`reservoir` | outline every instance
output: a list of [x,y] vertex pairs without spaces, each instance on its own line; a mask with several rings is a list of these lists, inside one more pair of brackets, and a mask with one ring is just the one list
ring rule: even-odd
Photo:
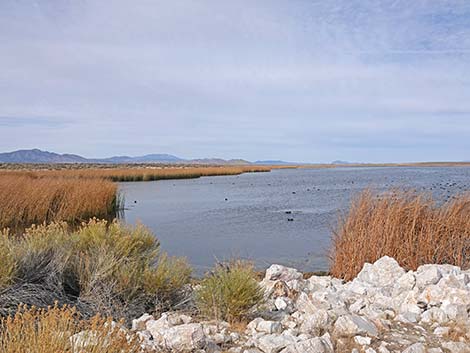
[[440,200],[445,201],[455,194],[470,190],[470,167],[386,167],[354,168],[308,169],[280,169],[265,173],[249,173],[236,176],[218,176],[195,179],[120,183],[120,189],[125,199],[124,221],[131,224],[141,222],[152,230],[161,243],[162,250],[174,255],[187,257],[197,274],[201,274],[210,268],[217,261],[239,258],[252,260],[260,269],[276,263],[292,266],[304,271],[328,270],[328,253],[332,235],[337,224],[338,216],[347,211],[352,198],[363,190],[369,187],[379,191],[395,188],[410,188],[434,194]]

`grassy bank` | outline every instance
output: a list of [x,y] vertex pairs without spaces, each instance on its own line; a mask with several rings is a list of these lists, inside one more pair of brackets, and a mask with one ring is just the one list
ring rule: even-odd
[[236,166],[216,166],[212,167],[183,167],[159,168],[155,167],[131,169],[124,168],[102,169],[90,169],[72,170],[54,171],[49,172],[43,171],[38,175],[53,176],[60,175],[64,177],[81,178],[105,179],[118,182],[153,181],[157,180],[198,178],[206,176],[238,175],[243,173],[254,172],[268,172],[272,169],[268,167]]
[[59,176],[54,178],[46,177],[39,177],[30,173],[12,174],[6,173],[0,175],[0,229],[7,227],[15,229],[33,224],[48,223],[54,221],[66,221],[72,223],[78,223],[91,217],[108,218],[114,218],[120,205],[120,201],[117,192],[117,185],[107,180],[93,179],[72,179]]
[[172,179],[182,179],[197,178],[205,176],[213,176],[236,175],[253,172],[268,172],[272,170],[272,167],[264,166],[175,166],[170,167],[156,166],[134,167],[104,166],[87,168],[77,164],[76,168],[69,166],[57,169],[52,164],[50,169],[44,169],[43,166],[39,169],[22,169],[4,170],[0,172],[0,178],[4,175],[12,175],[21,176],[26,174],[38,178],[55,178],[86,179],[103,179],[117,182],[146,181]]
[[365,191],[354,200],[348,214],[341,218],[333,238],[331,257],[331,272],[333,276],[349,280],[355,277],[365,262],[373,263],[381,257],[387,255],[396,259],[403,268],[415,270],[419,266],[425,264],[451,264],[466,268],[470,268],[470,194],[460,195],[450,201],[439,205],[430,195],[396,190],[383,194],[378,194],[371,191]]

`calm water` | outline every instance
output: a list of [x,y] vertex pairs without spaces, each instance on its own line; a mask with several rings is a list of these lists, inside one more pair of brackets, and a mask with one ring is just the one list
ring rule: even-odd
[[338,213],[347,209],[352,196],[369,186],[380,190],[392,187],[409,187],[432,192],[441,199],[446,199],[455,193],[470,190],[470,168],[459,167],[455,168],[355,168],[276,170],[269,173],[258,173],[229,176],[206,177],[198,179],[124,183],[120,185],[126,200],[126,210],[124,216],[126,222],[133,224],[139,221],[151,228],[161,242],[163,249],[172,255],[186,256],[199,274],[213,265],[214,261],[238,257],[253,259],[260,268],[275,262],[293,266],[305,271],[326,270],[328,266],[327,253],[331,237],[331,229],[335,226]]

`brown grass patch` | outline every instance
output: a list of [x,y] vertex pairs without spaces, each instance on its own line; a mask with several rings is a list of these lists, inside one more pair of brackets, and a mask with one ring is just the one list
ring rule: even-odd
[[403,268],[415,270],[420,265],[430,263],[442,264],[446,263],[468,268],[470,264],[470,194],[461,195],[446,203],[438,204],[430,195],[401,191],[393,191],[380,195],[369,190],[359,195],[352,203],[349,214],[341,218],[338,227],[334,233],[331,257],[331,274],[336,277],[351,280],[356,276],[366,262],[372,263],[381,257],[387,255],[396,259]]
[[[111,317],[107,319],[97,316],[89,320],[80,320],[80,316],[75,309],[67,306],[61,307],[56,306],[45,309],[29,308],[25,306],[19,308],[15,315],[0,319],[0,353],[17,353],[21,352],[36,353],[70,353],[74,352],[99,353],[113,353],[117,352],[128,353],[141,352],[138,338],[120,329],[120,324],[113,324]],[[71,336],[86,329],[82,336]]]
[[74,223],[86,220],[92,217],[107,218],[115,216],[119,204],[116,185],[110,181],[95,179],[73,179],[61,177],[47,178],[28,173],[2,173],[0,177],[0,229],[7,227],[17,228],[39,223],[57,221],[65,221]]
[[156,180],[198,178],[203,176],[234,175],[251,172],[268,172],[272,168],[261,166],[193,166],[163,167],[151,166],[135,168],[121,168],[114,166],[94,168],[78,165],[60,169],[12,170],[0,170],[0,229],[7,227],[14,229],[20,229],[30,225],[62,221],[66,221],[73,224],[95,217],[103,219],[111,219],[115,217],[122,203],[117,191],[118,186],[112,182],[147,181]]
[[237,175],[250,172],[269,172],[272,168],[260,166],[195,166],[191,167],[187,166],[168,167],[147,166],[149,167],[129,168],[110,167],[108,168],[95,168],[52,170],[38,170],[31,173],[39,177],[54,177],[96,179],[108,179],[116,182],[164,180],[167,179],[180,179],[197,178],[205,176]]

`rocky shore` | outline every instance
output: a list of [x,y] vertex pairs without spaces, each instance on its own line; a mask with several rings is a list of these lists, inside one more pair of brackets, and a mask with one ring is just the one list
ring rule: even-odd
[[[332,352],[371,353],[435,353],[444,352],[461,353],[470,352],[470,322],[469,318],[470,298],[470,272],[451,265],[424,265],[413,271],[406,272],[393,258],[383,257],[373,264],[367,264],[353,281],[346,282],[327,276],[313,276],[307,279],[297,270],[278,265],[271,265],[260,284],[266,290],[267,304],[257,312],[256,316],[246,327],[233,327],[226,322],[202,321],[180,312],[169,312],[157,317],[147,314],[134,320],[129,334],[133,332],[140,337],[143,349],[152,352],[186,352],[275,353],[328,353]],[[79,345],[85,344],[91,332],[82,332],[74,336],[74,342]]]

